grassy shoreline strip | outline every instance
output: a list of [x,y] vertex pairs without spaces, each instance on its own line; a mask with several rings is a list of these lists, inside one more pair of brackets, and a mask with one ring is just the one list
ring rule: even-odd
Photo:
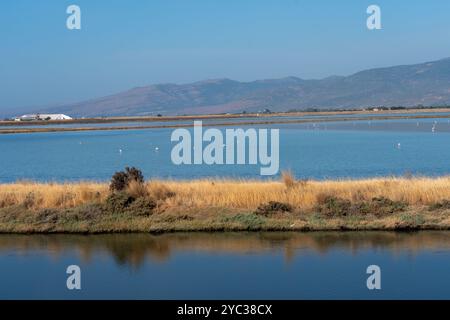
[[208,231],[212,232],[233,231],[273,231],[378,230],[450,230],[450,177],[428,178],[383,178],[352,180],[322,181],[297,180],[285,173],[282,181],[266,181],[211,179],[187,181],[152,181],[139,183],[134,180],[119,191],[114,191],[105,183],[82,182],[78,183],[48,183],[22,182],[0,185],[0,233],[116,233],[147,232],[151,233]]

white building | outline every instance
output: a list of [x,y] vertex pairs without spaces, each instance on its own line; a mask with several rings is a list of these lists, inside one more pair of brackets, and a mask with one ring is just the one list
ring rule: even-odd
[[70,120],[74,119],[64,114],[26,114],[16,118],[15,117],[15,121],[24,121],[43,120]]

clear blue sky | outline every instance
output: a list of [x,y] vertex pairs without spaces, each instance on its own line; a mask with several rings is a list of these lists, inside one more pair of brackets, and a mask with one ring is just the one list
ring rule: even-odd
[[[306,78],[320,78],[335,74],[346,75],[366,68],[423,62],[450,56],[450,0],[419,1],[415,0],[344,0],[155,0],[141,1],[111,0],[15,0],[0,2],[0,109],[58,104],[77,101],[118,92],[132,87],[164,82],[183,83],[211,78],[230,78],[243,81],[290,76]],[[366,27],[366,7],[372,3],[381,6],[383,30],[369,31]],[[71,4],[80,5],[82,12],[82,31],[70,31],[66,29],[66,7]]]

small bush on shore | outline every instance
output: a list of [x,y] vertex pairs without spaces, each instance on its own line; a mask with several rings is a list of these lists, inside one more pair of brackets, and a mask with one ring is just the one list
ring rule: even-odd
[[258,215],[268,216],[269,215],[279,213],[292,212],[293,209],[291,205],[285,203],[274,201],[270,201],[270,202],[260,205],[254,213]]
[[153,183],[145,184],[143,175],[139,169],[126,167],[125,171],[117,172],[113,175],[110,186],[111,193],[106,200],[106,209],[111,213],[125,213],[138,216],[149,216],[153,214],[158,205],[157,201],[163,201],[166,199],[175,195],[168,187],[160,183]]
[[124,171],[120,171],[115,173],[112,177],[110,185],[110,191],[115,192],[119,192],[125,190],[129,185],[133,181],[139,184],[144,184],[144,178],[142,172],[138,169],[134,167],[126,167]]
[[122,191],[126,188],[128,183],[127,181],[127,177],[125,172],[119,171],[120,172],[116,172],[112,177],[110,185],[110,188],[109,188],[111,192],[118,192]]
[[123,213],[135,200],[135,198],[131,196],[127,193],[122,191],[123,192],[115,192],[110,194],[106,200],[105,204],[108,211],[112,213]]
[[378,216],[382,216],[398,212],[405,211],[407,207],[407,203],[400,201],[394,201],[388,198],[382,197],[376,197],[371,200],[369,207],[370,209],[368,213],[371,213]]
[[77,207],[69,209],[68,208],[66,212],[68,216],[76,221],[89,221],[102,217],[105,212],[105,209],[103,205],[96,203],[90,203],[92,204],[87,204]]
[[138,216],[149,216],[153,214],[153,210],[157,207],[156,202],[148,198],[142,197],[141,197],[132,202],[126,209],[126,212],[130,213],[130,214]]
[[121,214],[125,213],[138,216],[148,216],[152,215],[154,210],[157,206],[155,201],[147,197],[142,197],[136,198],[126,192],[116,192],[109,195],[106,201],[105,207],[108,213],[117,214]]
[[315,209],[322,214],[329,217],[335,217],[333,216],[343,217],[349,215],[352,205],[350,201],[348,200],[332,196],[322,196],[322,195],[318,197],[318,203]]

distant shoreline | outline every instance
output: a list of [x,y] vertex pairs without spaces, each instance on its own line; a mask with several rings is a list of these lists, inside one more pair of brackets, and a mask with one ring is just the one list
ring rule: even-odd
[[435,108],[417,108],[389,110],[380,110],[376,111],[366,110],[347,110],[325,111],[303,111],[283,112],[263,113],[251,112],[253,113],[227,114],[209,114],[191,115],[169,116],[134,116],[112,117],[75,118],[71,120],[37,121],[8,121],[0,120],[0,126],[41,125],[47,125],[52,124],[57,125],[61,124],[92,123],[136,122],[171,121],[177,121],[197,119],[226,119],[262,117],[285,116],[296,116],[315,115],[322,116],[338,115],[369,114],[390,113],[388,114],[407,113],[419,113],[442,112],[446,112],[450,113],[450,107],[446,108],[442,107],[437,107]]
[[363,231],[375,230],[398,231],[429,230],[450,230],[450,177],[430,178],[380,178],[357,180],[315,181],[297,180],[285,176],[283,181],[223,180],[151,181],[141,185],[130,185],[126,191],[115,193],[110,192],[107,184],[90,182],[61,184],[49,183],[20,182],[12,184],[0,184],[0,233],[81,233],[86,234],[109,233],[137,233],[253,231]]
[[[121,130],[155,129],[189,127],[194,124],[172,124],[129,126],[93,127],[63,127],[63,125],[78,124],[90,124],[126,122],[161,122],[194,120],[225,119],[230,119],[230,121],[224,122],[219,122],[203,123],[204,126],[230,126],[284,124],[327,122],[356,121],[362,121],[367,120],[371,121],[392,119],[396,120],[403,119],[417,119],[450,118],[450,109],[441,108],[432,109],[414,109],[367,111],[345,111],[323,112],[303,112],[281,113],[259,114],[240,114],[187,116],[165,117],[121,117],[101,118],[79,119],[60,121],[26,121],[22,122],[8,121],[0,121],[0,134],[40,133],[51,132],[103,131]],[[46,125],[54,125],[57,127],[47,128],[20,128],[6,129],[10,126],[32,126]],[[331,118],[335,115],[367,115],[363,117],[353,117]],[[310,115],[318,116],[310,119],[301,119],[289,120],[289,117],[312,116]],[[426,113],[439,113],[447,111],[448,115],[430,115]],[[237,119],[249,119],[241,121],[231,121]],[[414,113],[421,113],[419,116]],[[280,117],[277,119],[272,119],[276,117]]]

